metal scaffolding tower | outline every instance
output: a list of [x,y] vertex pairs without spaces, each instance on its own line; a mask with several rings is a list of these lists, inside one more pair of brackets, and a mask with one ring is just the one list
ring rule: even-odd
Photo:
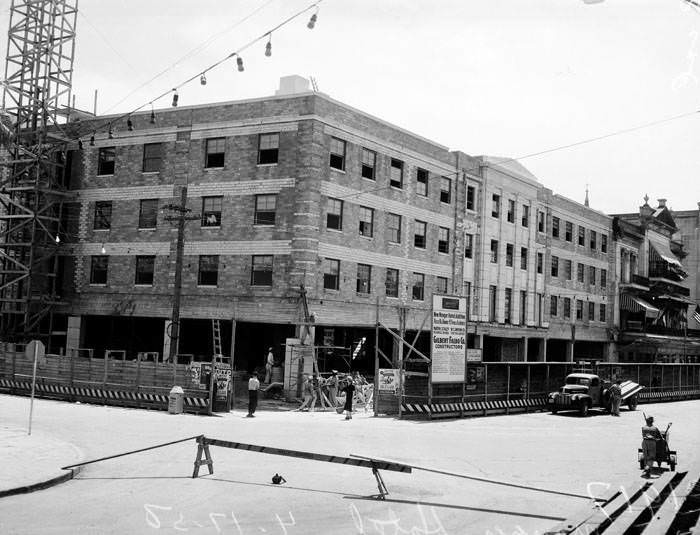
[[34,338],[49,338],[52,329],[53,309],[59,302],[59,258],[57,254],[62,235],[63,202],[67,198],[66,149],[69,138],[61,118],[69,108],[73,63],[78,0],[12,0],[5,72],[2,115],[0,119],[1,162],[0,175],[0,341],[21,342]]

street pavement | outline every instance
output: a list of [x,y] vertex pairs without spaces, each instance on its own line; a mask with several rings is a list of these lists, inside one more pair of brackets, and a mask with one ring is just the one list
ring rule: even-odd
[[[526,535],[539,533],[592,503],[585,496],[598,496],[640,478],[637,455],[643,421],[642,411],[653,415],[662,430],[672,420],[670,445],[678,451],[679,470],[700,462],[700,400],[642,406],[635,412],[623,411],[621,418],[600,414],[585,418],[564,414],[538,413],[429,422],[376,418],[360,410],[350,422],[334,412],[257,411],[256,418],[245,418],[245,411],[210,417],[40,400],[35,402],[32,442],[11,446],[24,441],[29,401],[25,398],[0,395],[3,452],[2,487],[38,471],[51,454],[55,470],[80,458],[94,459],[201,434],[218,439],[343,456],[355,454],[392,460],[563,493],[553,494],[417,471],[411,474],[382,472],[390,494],[385,502],[369,498],[378,491],[370,469],[213,447],[214,474],[191,479],[197,444],[191,441],[88,465],[71,481],[36,492],[0,498],[0,534],[227,533],[235,535],[270,534],[290,535],[305,534],[443,534]],[[272,486],[271,477],[279,472],[288,482]]]

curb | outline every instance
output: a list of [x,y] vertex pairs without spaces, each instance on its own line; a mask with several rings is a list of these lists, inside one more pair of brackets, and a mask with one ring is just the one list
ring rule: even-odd
[[6,490],[0,490],[0,498],[21,494],[25,494],[52,487],[68,481],[72,479],[80,473],[82,467],[79,467],[67,470],[65,473],[45,481]]

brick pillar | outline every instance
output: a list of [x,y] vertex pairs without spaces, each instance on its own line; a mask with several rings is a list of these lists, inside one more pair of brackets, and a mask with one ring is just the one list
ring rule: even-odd
[[526,336],[522,338],[523,352],[523,361],[526,362],[528,361],[528,337]]

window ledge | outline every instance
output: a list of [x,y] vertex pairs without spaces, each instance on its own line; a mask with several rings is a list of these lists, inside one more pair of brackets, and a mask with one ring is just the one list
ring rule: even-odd
[[203,230],[208,230],[212,229],[213,230],[217,230],[221,229],[221,227],[220,225],[216,226],[213,225],[209,226],[201,226],[199,227]]
[[273,167],[278,166],[278,162],[274,162],[276,163],[260,163],[256,164],[256,167]]
[[147,175],[153,175],[160,174],[161,171],[142,171],[142,174]]
[[276,225],[276,223],[253,223],[253,226],[256,227],[275,227]]
[[108,286],[107,283],[89,283],[89,286],[94,287],[101,287],[103,288]]
[[332,171],[343,174],[347,174],[347,172],[345,170],[336,168],[329,165],[329,167]]
[[328,231],[337,233],[342,234],[343,232],[343,230],[342,229],[338,229],[326,227],[327,232]]
[[390,185],[390,188],[394,190],[403,191],[405,191],[404,190],[403,186],[400,186]]
[[376,178],[370,178],[362,176],[360,177],[364,180],[370,181],[373,182],[377,183],[376,182]]
[[147,284],[143,283],[145,284],[134,284],[135,287],[140,288],[152,288],[153,286],[153,284]]
[[214,289],[218,288],[218,284],[216,285],[205,285],[197,284],[197,288],[201,288],[204,289],[208,288],[210,289]]
[[374,239],[374,237],[372,236],[367,236],[360,234],[359,237],[363,239],[365,239],[369,241],[373,241]]
[[109,177],[113,177],[114,175],[114,173],[106,174],[98,174],[100,173],[96,174],[96,177],[100,178]]
[[387,241],[387,244],[390,246],[400,246],[402,245],[401,242],[389,241]]
[[251,283],[250,288],[255,289],[259,289],[272,290],[272,285],[268,285],[252,284]]
[[398,296],[394,296],[386,295],[385,293],[385,298],[388,299],[394,299],[398,300],[399,298]]
[[325,292],[330,292],[336,294],[337,294],[341,291],[339,289],[331,288],[325,288],[325,287],[323,288]]
[[157,230],[157,227],[140,227],[136,229],[139,231],[153,231]]
[[225,170],[225,166],[208,166],[210,167],[204,166],[203,169],[204,171],[219,170]]
[[101,229],[93,228],[92,230],[95,232],[107,232],[111,231],[111,228]]

